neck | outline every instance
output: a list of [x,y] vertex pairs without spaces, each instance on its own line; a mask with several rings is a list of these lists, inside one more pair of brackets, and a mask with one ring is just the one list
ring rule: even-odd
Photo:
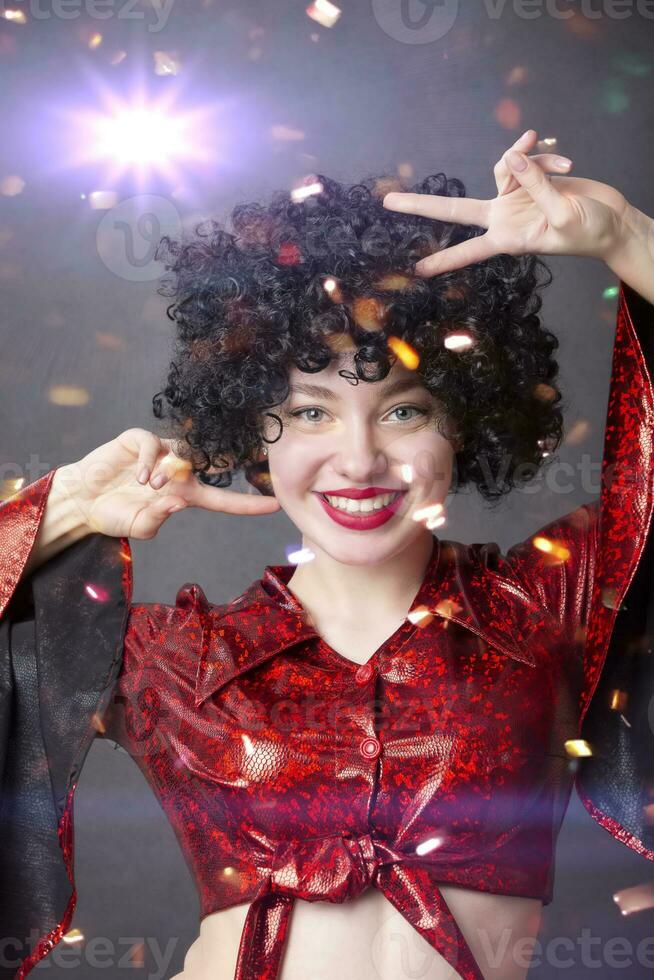
[[399,614],[406,615],[423,580],[432,553],[434,541],[432,533],[426,531],[401,551],[381,562],[363,565],[349,565],[335,560],[326,552],[303,540],[303,546],[311,549],[316,557],[309,562],[298,566],[287,584],[306,610],[314,616],[331,615],[337,610],[340,624],[354,626],[377,620],[380,616],[387,619]]

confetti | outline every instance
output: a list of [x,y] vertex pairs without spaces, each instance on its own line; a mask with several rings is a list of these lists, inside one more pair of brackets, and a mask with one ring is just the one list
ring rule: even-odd
[[565,741],[564,748],[568,755],[573,758],[592,756],[593,753],[589,744],[586,740],[580,739],[571,739]]
[[63,406],[82,406],[88,404],[90,400],[90,394],[87,389],[80,387],[61,385],[56,386],[51,386],[48,390],[48,399],[51,404]]
[[329,28],[333,27],[341,15],[341,10],[336,6],[327,0],[315,0],[315,2],[309,5],[306,9],[307,15],[323,26]]
[[392,335],[387,340],[388,345],[405,367],[411,370],[415,370],[418,366],[420,362],[420,357],[416,350],[402,339]]

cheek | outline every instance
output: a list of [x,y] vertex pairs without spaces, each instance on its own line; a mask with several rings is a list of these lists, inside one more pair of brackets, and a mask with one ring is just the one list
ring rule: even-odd
[[317,445],[309,440],[302,440],[284,437],[278,446],[269,448],[269,470],[275,490],[292,494],[294,490],[301,490],[312,481],[317,468],[321,465],[322,458]]

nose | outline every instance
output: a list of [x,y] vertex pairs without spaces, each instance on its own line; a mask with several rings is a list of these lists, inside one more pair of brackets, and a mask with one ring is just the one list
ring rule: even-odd
[[347,429],[339,434],[338,450],[334,462],[335,468],[340,475],[354,484],[363,484],[373,482],[372,477],[378,477],[385,473],[388,467],[388,459],[385,451],[367,425],[362,422],[350,423]]

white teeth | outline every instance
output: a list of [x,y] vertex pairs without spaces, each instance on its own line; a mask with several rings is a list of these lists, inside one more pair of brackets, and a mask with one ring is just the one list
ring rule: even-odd
[[386,506],[398,496],[399,492],[379,494],[378,496],[357,500],[350,498],[328,495],[324,495],[329,502],[331,506],[349,513],[370,513]]

